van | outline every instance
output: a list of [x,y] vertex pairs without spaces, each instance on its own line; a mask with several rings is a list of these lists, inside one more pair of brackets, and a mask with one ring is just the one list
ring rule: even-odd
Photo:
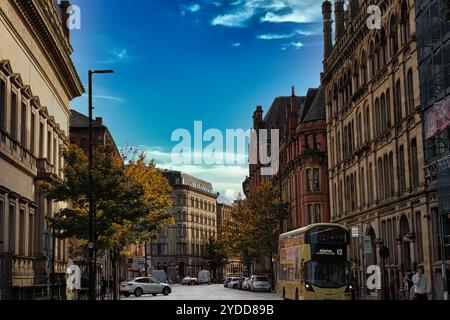
[[206,284],[210,285],[211,283],[211,276],[209,271],[207,270],[203,270],[199,272],[198,276],[198,280],[199,284]]
[[163,270],[154,270],[152,271],[151,272],[151,276],[156,279],[160,282],[162,283],[166,283],[167,281],[167,276],[165,271]]

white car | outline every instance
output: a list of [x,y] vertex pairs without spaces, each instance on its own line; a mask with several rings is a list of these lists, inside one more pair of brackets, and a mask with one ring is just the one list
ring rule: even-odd
[[121,283],[120,289],[120,293],[127,297],[128,297],[133,293],[136,297],[140,297],[144,294],[152,294],[154,297],[158,294],[162,294],[166,296],[170,294],[172,290],[169,284],[160,282],[156,279],[151,277],[139,277],[134,279]]
[[239,277],[233,277],[230,281],[227,286],[228,288],[237,289],[239,288],[239,283],[241,280],[241,278]]
[[258,291],[271,292],[272,290],[272,286],[268,278],[264,276],[251,276],[251,278],[249,282],[250,284],[250,291],[255,292],[253,291]]

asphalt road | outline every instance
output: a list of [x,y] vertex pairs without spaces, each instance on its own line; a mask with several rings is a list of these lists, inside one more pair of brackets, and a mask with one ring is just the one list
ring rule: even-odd
[[122,300],[156,300],[154,301],[163,300],[214,300],[218,301],[225,300],[282,300],[278,295],[274,293],[250,292],[239,290],[226,288],[222,285],[183,286],[179,285],[172,285],[172,293],[168,296],[159,295],[155,297],[151,295],[144,295],[138,298],[131,296],[129,298],[121,297]]

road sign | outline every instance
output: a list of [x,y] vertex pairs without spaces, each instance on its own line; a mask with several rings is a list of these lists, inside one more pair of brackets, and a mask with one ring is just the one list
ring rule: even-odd
[[363,253],[366,254],[372,254],[372,240],[370,235],[367,235],[363,237]]
[[352,226],[351,229],[352,238],[359,238],[359,226]]

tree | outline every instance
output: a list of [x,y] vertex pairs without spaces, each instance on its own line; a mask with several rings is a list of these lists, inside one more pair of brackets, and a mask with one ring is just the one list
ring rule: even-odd
[[[279,189],[271,183],[266,184],[262,184],[254,189],[245,200],[238,201],[238,205],[234,208],[231,220],[225,223],[223,230],[223,240],[228,251],[232,254],[239,254],[243,260],[249,272],[251,265],[256,257],[267,257],[272,258],[277,249],[280,232],[280,222],[286,218],[287,214],[287,207],[282,203]],[[273,277],[273,265],[271,262],[271,272]]]
[[205,258],[208,262],[208,266],[210,270],[212,270],[214,280],[217,279],[217,271],[225,266],[227,259],[227,257],[223,243],[212,239],[206,245],[205,251],[206,253]]
[[[125,164],[115,150],[108,146],[93,153],[93,171],[95,226],[94,236],[96,253],[108,252],[113,268],[114,290],[114,298],[118,299],[117,280],[117,267],[118,259],[126,252],[130,245],[142,243],[154,237],[157,232],[173,221],[170,215],[166,209],[171,206],[170,194],[172,190],[169,184],[162,174],[156,167],[154,162],[146,159],[145,153],[128,148],[124,156]],[[88,171],[87,158],[83,151],[72,144],[63,154],[65,160],[64,179],[55,181],[51,183],[44,183],[43,187],[49,197],[59,202],[69,202],[71,206],[58,212],[49,219],[61,238],[75,238],[84,241],[88,239],[89,212],[88,193]]]

